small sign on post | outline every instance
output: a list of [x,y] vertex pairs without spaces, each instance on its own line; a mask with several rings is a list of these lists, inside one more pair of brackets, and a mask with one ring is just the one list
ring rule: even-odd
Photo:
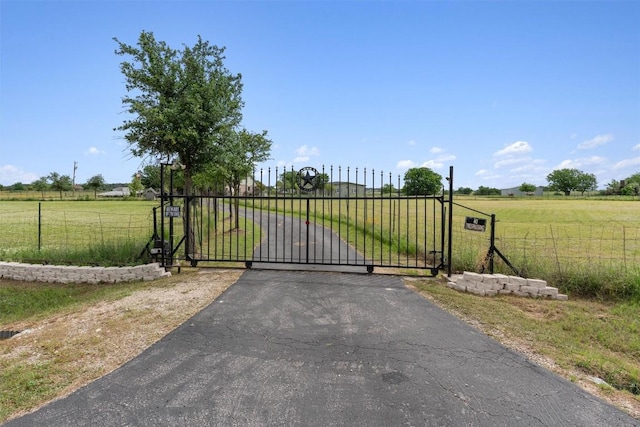
[[180,206],[165,206],[165,209],[164,216],[169,218],[174,217],[180,217]]
[[470,217],[466,217],[465,221],[465,225],[464,228],[468,230],[484,232],[486,231],[486,219],[480,218]]

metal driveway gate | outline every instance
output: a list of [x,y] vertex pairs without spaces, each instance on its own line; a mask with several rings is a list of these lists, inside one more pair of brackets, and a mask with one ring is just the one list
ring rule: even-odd
[[364,266],[371,273],[375,267],[429,269],[434,275],[445,266],[446,218],[446,210],[451,201],[440,195],[406,197],[398,194],[400,178],[395,186],[390,173],[386,181],[383,174],[332,167],[328,171],[305,168],[298,171],[292,170],[266,169],[236,182],[235,188],[212,185],[210,195],[188,196],[163,195],[162,200],[162,235],[167,239],[164,263],[171,264],[175,256],[182,256],[194,266],[203,263],[240,262],[250,267],[255,263],[271,263]]

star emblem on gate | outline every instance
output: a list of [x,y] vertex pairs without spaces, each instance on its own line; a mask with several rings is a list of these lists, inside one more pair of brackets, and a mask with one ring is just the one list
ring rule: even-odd
[[306,167],[301,169],[298,173],[298,184],[301,191],[308,192],[313,192],[316,188],[316,184],[315,180],[318,175],[318,171],[312,167]]

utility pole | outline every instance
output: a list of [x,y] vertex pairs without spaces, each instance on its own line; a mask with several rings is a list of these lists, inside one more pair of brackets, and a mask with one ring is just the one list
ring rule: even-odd
[[75,193],[75,185],[76,171],[78,167],[78,165],[76,161],[74,161],[73,171],[72,184],[72,191],[74,195]]

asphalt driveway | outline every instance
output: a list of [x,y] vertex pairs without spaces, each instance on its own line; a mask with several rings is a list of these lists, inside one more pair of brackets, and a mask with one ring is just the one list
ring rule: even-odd
[[238,281],[209,306],[126,365],[68,396],[24,417],[9,422],[5,426],[252,426],[275,425],[325,426],[640,426],[638,421],[544,369],[515,354],[403,286],[400,277],[318,272],[247,270]]

